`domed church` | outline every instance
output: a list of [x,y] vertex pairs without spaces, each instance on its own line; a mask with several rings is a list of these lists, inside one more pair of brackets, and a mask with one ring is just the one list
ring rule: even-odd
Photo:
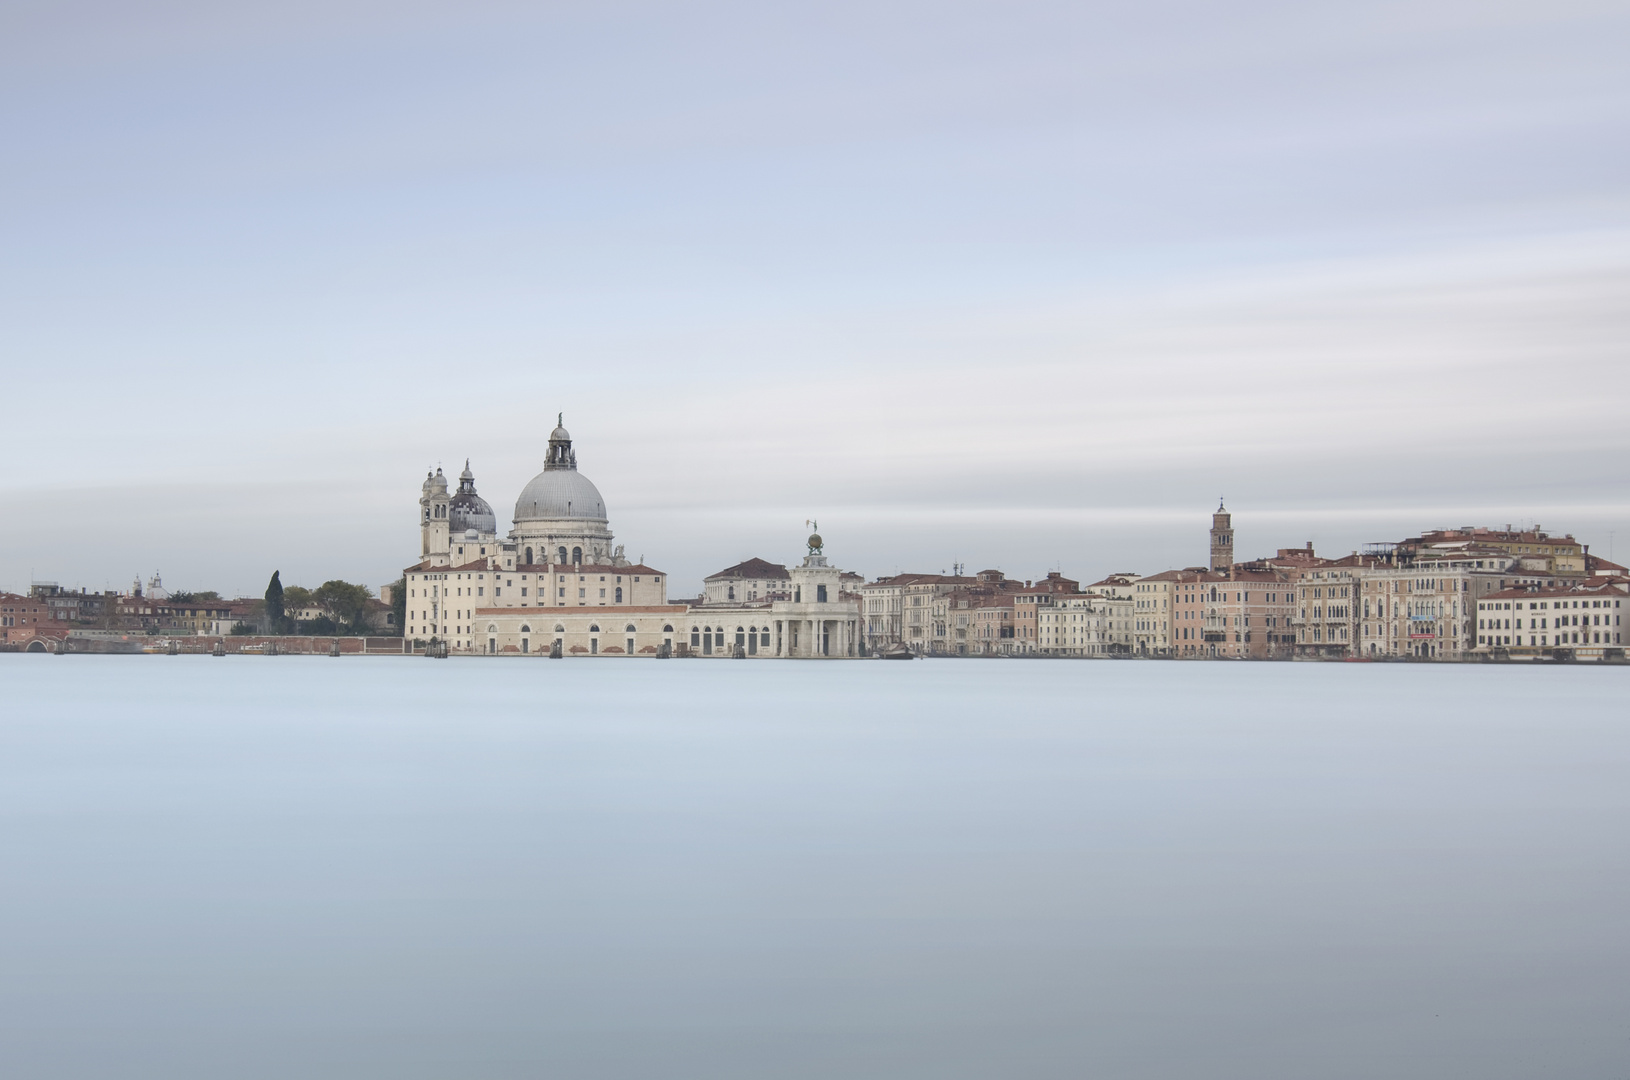
[[[736,627],[730,653],[722,622],[716,637],[710,622],[705,633],[690,625],[688,605],[668,603],[666,573],[625,558],[622,545],[614,545],[605,503],[596,485],[579,472],[576,451],[560,416],[549,438],[543,470],[525,485],[515,503],[512,528],[502,537],[491,505],[479,495],[468,460],[453,494],[439,467],[424,478],[419,503],[420,561],[404,569],[406,638],[445,643],[452,653],[495,655],[623,656],[710,655],[839,657],[856,655],[858,604],[840,594],[840,572],[825,565],[819,535],[811,537],[810,557],[791,571],[791,600],[751,612],[756,647],[746,649],[743,627]],[[711,612],[717,622],[738,612]]]
[[523,489],[515,505],[512,529],[500,537],[493,507],[479,495],[468,461],[453,494],[441,469],[429,473],[422,484],[419,505],[421,561],[405,569],[407,637],[445,641],[454,652],[547,654],[557,642],[563,654],[656,654],[664,643],[673,648],[677,625],[687,609],[667,602],[665,573],[627,561],[621,545],[614,546],[604,499],[593,482],[579,472],[570,434],[560,421],[549,437],[544,467]]

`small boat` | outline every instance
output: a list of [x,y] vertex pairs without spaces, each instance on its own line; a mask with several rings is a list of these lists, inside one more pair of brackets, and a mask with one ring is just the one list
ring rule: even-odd
[[902,643],[897,642],[891,645],[879,654],[882,659],[889,660],[910,660],[915,659],[915,655],[910,648]]

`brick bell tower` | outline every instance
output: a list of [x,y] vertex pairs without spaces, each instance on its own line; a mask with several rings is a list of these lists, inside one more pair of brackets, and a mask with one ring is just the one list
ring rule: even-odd
[[1219,506],[1213,517],[1210,533],[1210,570],[1218,572],[1227,572],[1234,565],[1234,539],[1231,524],[1231,517],[1220,498]]

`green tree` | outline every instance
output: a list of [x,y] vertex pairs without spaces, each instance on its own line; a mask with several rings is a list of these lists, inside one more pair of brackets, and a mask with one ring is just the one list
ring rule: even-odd
[[280,578],[280,572],[275,569],[265,593],[266,615],[269,633],[283,633],[285,628],[284,605],[284,591]]
[[312,592],[312,600],[333,622],[354,632],[366,632],[367,602],[372,599],[372,593],[366,586],[358,585],[335,579],[324,583]]
[[297,585],[288,587],[284,593],[284,607],[286,611],[299,611],[316,606],[312,591]]

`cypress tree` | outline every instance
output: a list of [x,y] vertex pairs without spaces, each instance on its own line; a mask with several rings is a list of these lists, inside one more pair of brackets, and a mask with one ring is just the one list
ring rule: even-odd
[[283,589],[280,579],[280,571],[274,571],[265,593],[266,613],[269,632],[276,634],[283,632],[285,620],[283,600]]

